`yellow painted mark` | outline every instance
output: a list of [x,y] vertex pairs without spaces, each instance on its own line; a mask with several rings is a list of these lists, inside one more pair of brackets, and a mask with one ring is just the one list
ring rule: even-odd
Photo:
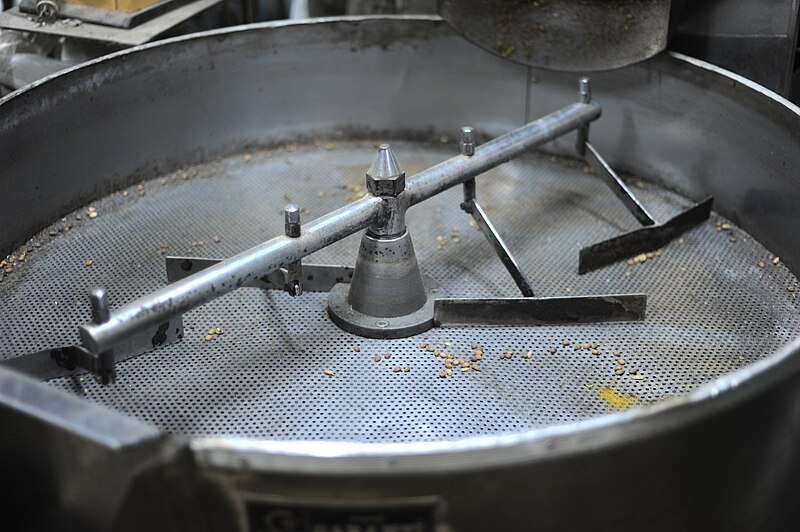
[[634,396],[619,392],[611,387],[604,386],[598,389],[598,395],[600,399],[607,403],[608,407],[620,410],[624,410],[636,403],[637,398]]

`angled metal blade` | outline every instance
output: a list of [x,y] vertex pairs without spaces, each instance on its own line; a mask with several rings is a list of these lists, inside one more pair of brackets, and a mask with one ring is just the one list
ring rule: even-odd
[[476,325],[516,325],[520,326],[533,325],[587,323],[622,321],[642,321],[645,317],[647,296],[643,294],[625,294],[623,295],[599,295],[575,297],[527,298],[453,299],[436,299],[434,307],[434,325],[438,327]]
[[640,228],[581,249],[579,256],[579,273],[583,274],[646,252],[657,250],[687,231],[709,218],[713,201],[713,197],[709,197],[663,223]]
[[472,200],[468,207],[469,211],[476,223],[479,229],[484,235],[493,247],[496,253],[516,284],[523,296],[528,297],[534,297],[534,292],[530,282],[521,270],[513,256],[481,206],[477,200]]
[[656,225],[656,222],[654,218],[628,187],[599,153],[589,142],[586,142],[584,156],[587,162],[606,183],[634,217],[644,226]]

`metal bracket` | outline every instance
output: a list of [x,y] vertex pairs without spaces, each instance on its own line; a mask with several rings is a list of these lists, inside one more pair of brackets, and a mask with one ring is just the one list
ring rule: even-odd
[[709,218],[713,200],[712,196],[707,198],[668,220],[659,224],[594,147],[588,141],[584,143],[584,156],[586,161],[606,183],[643,227],[581,249],[579,256],[579,273],[583,274],[639,254],[655,250],[665,245],[685,232]]
[[[329,292],[337,283],[348,283],[352,280],[354,268],[346,266],[309,264],[304,263],[302,267],[303,283],[303,290],[309,292]],[[166,269],[168,282],[173,283],[223,261],[225,259],[218,259],[172,256],[166,256]],[[289,274],[286,268],[282,268],[264,277],[252,280],[242,286],[267,290],[278,290],[289,291]]]
[[133,358],[160,347],[180,341],[183,337],[182,317],[176,316],[169,321],[146,333],[137,335],[123,345],[111,351],[95,354],[84,347],[75,345],[48,349],[0,361],[0,367],[17,371],[41,380],[46,380],[89,372],[97,376],[105,385],[114,381],[116,363]]

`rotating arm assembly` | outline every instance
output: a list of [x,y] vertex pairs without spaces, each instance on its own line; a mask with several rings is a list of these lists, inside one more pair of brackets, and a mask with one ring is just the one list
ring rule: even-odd
[[[182,338],[181,314],[241,287],[284,290],[297,297],[305,291],[330,291],[328,314],[343,329],[369,337],[398,338],[418,333],[435,326],[474,324],[532,324],[635,320],[644,318],[646,296],[639,294],[534,299],[534,289],[477,200],[474,177],[573,130],[579,130],[579,151],[584,145],[587,160],[617,184],[616,192],[642,223],[658,230],[646,237],[621,236],[649,245],[673,236],[698,216],[675,225],[657,224],[587,141],[589,124],[602,114],[599,105],[582,96],[582,100],[476,147],[471,127],[462,129],[461,154],[406,179],[389,147],[383,145],[367,175],[368,194],[359,200],[301,226],[297,206],[289,206],[285,211],[286,233],[225,260],[169,257],[166,266],[171,284],[109,312],[104,293],[92,293],[93,319],[79,328],[83,346],[55,349],[9,359],[8,366],[46,379],[76,371],[91,371],[108,383],[114,379],[114,363]],[[458,184],[464,184],[464,210],[472,215],[518,286],[523,297],[495,299],[437,299],[438,289],[421,277],[405,221],[406,209]],[[303,257],[365,229],[355,269],[338,266],[302,264]],[[605,264],[620,251],[607,251],[610,240],[581,251],[581,273],[585,264]],[[602,259],[592,262],[595,247]],[[704,211],[707,218],[710,201]]]

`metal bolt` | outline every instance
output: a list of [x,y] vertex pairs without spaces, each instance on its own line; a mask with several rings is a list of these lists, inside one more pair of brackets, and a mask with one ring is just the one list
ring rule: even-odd
[[405,173],[401,171],[393,152],[388,144],[381,144],[379,149],[366,175],[366,187],[375,196],[397,196],[405,189]]
[[592,98],[591,85],[591,79],[586,76],[579,78],[579,88],[580,102],[586,104],[591,103]]
[[461,133],[460,150],[462,155],[468,156],[472,156],[475,152],[474,129],[468,126],[461,128]]
[[36,4],[36,9],[39,21],[51,23],[59,16],[59,8],[58,3],[54,0],[39,0]]
[[284,208],[285,226],[285,234],[290,237],[295,238],[300,236],[301,227],[300,218],[300,210],[298,206],[294,204],[289,204]]
[[101,324],[107,322],[110,317],[110,313],[107,294],[103,288],[93,288],[90,293],[90,302],[92,309],[92,321],[97,324]]
[[[101,381],[104,385],[108,385],[114,382],[116,378],[115,367],[115,360],[113,351],[108,350],[98,354],[94,364],[93,372]],[[101,324],[107,322],[110,318],[110,312],[107,293],[103,288],[95,288],[90,291],[90,302],[92,310],[92,321],[96,324]]]
[[[585,155],[586,145],[589,133],[589,127],[588,123],[586,123],[578,128],[576,140],[576,153],[582,157]],[[592,98],[591,87],[591,81],[589,77],[584,76],[579,78],[579,101],[582,103],[587,104],[591,103]]]

